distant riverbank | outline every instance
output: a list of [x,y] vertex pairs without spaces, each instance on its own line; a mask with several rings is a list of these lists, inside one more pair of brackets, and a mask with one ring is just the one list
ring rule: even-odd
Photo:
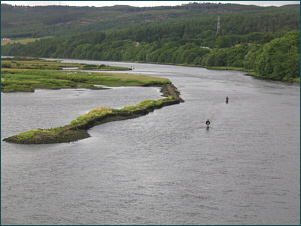
[[[197,67],[204,68],[212,70],[229,70],[238,71],[242,71],[246,72],[246,75],[255,77],[256,78],[261,79],[274,81],[278,81],[290,83],[299,83],[300,85],[300,76],[299,78],[281,79],[277,79],[272,77],[266,76],[261,76],[256,74],[254,70],[241,67],[237,67],[219,66],[206,66],[204,67],[198,66],[191,64],[183,64],[165,63],[161,63],[159,64],[166,65],[184,66],[191,67]],[[157,63],[145,62],[144,61],[138,63],[148,63],[155,64]]]

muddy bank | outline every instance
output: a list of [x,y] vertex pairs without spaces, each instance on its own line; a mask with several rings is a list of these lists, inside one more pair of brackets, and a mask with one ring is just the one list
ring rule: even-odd
[[123,120],[139,117],[147,114],[157,109],[167,106],[177,104],[185,101],[180,98],[180,93],[177,89],[173,84],[166,84],[162,86],[161,91],[164,96],[170,98],[165,98],[160,101],[160,104],[149,106],[141,109],[130,111],[121,111],[111,112],[99,117],[95,117],[88,120],[82,123],[75,125],[69,125],[59,128],[48,130],[43,130],[41,129],[30,131],[17,135],[3,139],[3,141],[12,143],[25,144],[46,144],[55,143],[70,142],[79,140],[84,139],[90,137],[89,133],[86,131],[96,125],[99,125],[108,122]]

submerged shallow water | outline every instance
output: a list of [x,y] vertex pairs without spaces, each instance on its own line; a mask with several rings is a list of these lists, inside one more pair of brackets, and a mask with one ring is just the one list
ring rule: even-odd
[[[260,80],[247,76],[242,72],[208,70],[200,68],[130,63],[86,61],[77,62],[92,63],[134,67],[133,71],[123,73],[135,73],[169,78],[180,91],[185,102],[178,105],[168,106],[141,117],[133,119],[102,124],[89,130],[91,137],[77,142],[62,144],[36,145],[20,145],[1,142],[1,224],[8,224],[233,224],[300,224],[300,86]],[[121,87],[108,90],[88,90],[84,89],[54,90],[38,90],[34,93],[14,93],[1,95],[1,121],[2,139],[30,129],[55,127],[69,124],[72,120],[94,108],[101,107],[112,107],[117,108],[140,102],[145,99],[160,99],[159,88],[133,87]],[[211,128],[207,130],[204,123],[208,117],[211,121]],[[225,96],[229,96],[229,104],[225,103]]]

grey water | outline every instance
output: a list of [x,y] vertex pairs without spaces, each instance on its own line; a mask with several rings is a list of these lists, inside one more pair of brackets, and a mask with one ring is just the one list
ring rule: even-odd
[[[72,60],[64,60],[64,62],[72,62],[104,64],[133,67],[134,69],[123,73],[141,74],[169,78],[179,90],[185,102],[178,105],[168,106],[141,117],[133,119],[102,124],[89,130],[90,138],[70,143],[39,145],[21,145],[1,142],[1,223],[5,225],[47,225],[112,225],[116,224],[145,225],[202,225],[206,224],[237,225],[247,224],[252,225],[300,225],[300,86],[278,82],[261,80],[248,76],[244,72],[209,70],[202,68],[149,64]],[[119,108],[132,104],[136,104],[145,99],[159,99],[162,95],[156,87],[120,87],[107,90],[70,89],[58,90],[38,90],[33,93],[1,93],[1,139],[32,129],[57,127],[68,124],[79,116],[97,107],[110,107]],[[205,121],[208,117],[211,122],[210,129],[206,129]],[[225,97],[229,95],[229,104],[225,103]]]

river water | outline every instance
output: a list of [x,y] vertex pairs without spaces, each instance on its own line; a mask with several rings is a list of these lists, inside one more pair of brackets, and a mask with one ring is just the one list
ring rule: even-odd
[[[65,62],[74,62],[104,64],[133,67],[133,71],[123,73],[141,74],[169,78],[179,90],[185,102],[180,104],[162,108],[139,118],[102,124],[89,130],[90,138],[70,143],[42,145],[20,145],[1,142],[1,224],[36,224],[40,225],[75,224],[146,224],[150,225],[159,224],[224,224],[236,225],[247,224],[295,224],[300,225],[300,86],[256,79],[242,72],[209,70],[201,68],[147,64],[74,60],[65,60]],[[35,128],[48,128],[66,125],[79,116],[97,107],[109,107],[120,108],[130,104],[136,104],[145,99],[159,99],[161,95],[158,88],[150,87],[121,87],[108,90],[68,89],[64,90],[38,90],[33,93],[1,93],[1,139]],[[208,131],[204,123],[208,117],[212,123]],[[229,104],[225,103],[225,97],[229,95]]]

